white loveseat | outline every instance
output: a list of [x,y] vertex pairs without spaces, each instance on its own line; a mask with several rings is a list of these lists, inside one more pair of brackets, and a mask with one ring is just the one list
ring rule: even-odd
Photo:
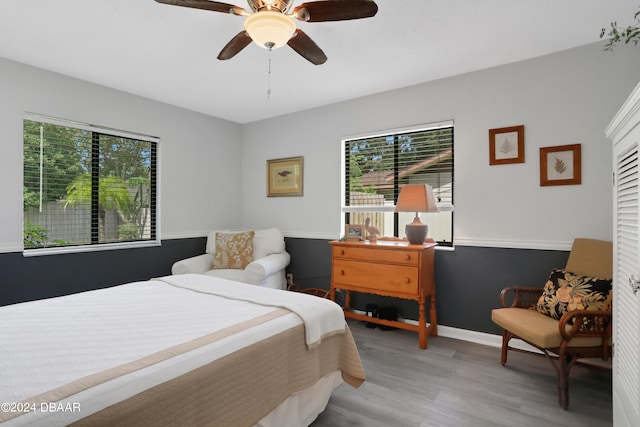
[[211,275],[245,283],[278,289],[286,289],[286,277],[285,270],[290,261],[290,256],[285,249],[284,237],[281,231],[275,228],[256,230],[253,239],[253,260],[243,269],[214,269],[214,255],[216,251],[216,233],[234,233],[236,231],[220,230],[213,231],[208,234],[205,254],[185,259],[174,263],[172,267],[172,274],[184,274],[191,273]]

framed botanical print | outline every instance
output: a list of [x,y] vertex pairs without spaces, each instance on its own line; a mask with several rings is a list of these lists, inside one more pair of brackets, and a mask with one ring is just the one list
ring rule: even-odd
[[524,163],[525,159],[524,150],[524,125],[499,128],[489,130],[490,165],[496,165],[516,163]]
[[540,186],[569,185],[581,184],[581,144],[574,144],[570,145],[566,145],[540,148]]

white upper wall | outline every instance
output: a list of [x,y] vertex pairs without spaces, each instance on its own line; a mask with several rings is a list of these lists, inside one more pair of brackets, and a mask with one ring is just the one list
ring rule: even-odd
[[0,252],[20,251],[22,247],[22,181],[23,159],[22,125],[24,113],[29,112],[160,137],[159,155],[160,179],[160,238],[199,236],[216,227],[223,228],[239,227],[240,199],[236,196],[240,190],[240,125],[107,88],[0,58],[0,190],[2,206],[0,210]]
[[[637,48],[619,48],[613,53],[603,51],[599,43],[539,58],[454,77],[241,126],[225,121],[0,58],[0,185],[3,208],[0,212],[0,252],[20,251],[22,242],[22,120],[25,111],[157,136],[160,140],[160,234],[163,239],[206,235],[213,228],[259,228],[277,226],[289,236],[331,238],[340,236],[341,164],[341,139],[346,136],[451,119],[455,120],[455,243],[468,245],[563,249],[577,236],[612,239],[611,145],[603,130],[639,80],[640,58]],[[582,143],[583,185],[539,187],[539,147]],[[266,159],[304,155],[304,197],[266,197]],[[489,166],[488,129],[525,124],[525,164]],[[271,96],[305,96],[303,92],[275,93]]]
[[[603,51],[600,43],[547,56],[405,88],[245,125],[242,129],[243,180],[242,185],[242,223],[255,227],[278,226],[289,236],[335,238],[340,237],[341,165],[341,139],[345,136],[453,119],[455,123],[454,239],[456,244],[483,246],[566,249],[575,237],[612,239],[612,185],[611,146],[603,130],[639,80],[640,58],[637,49],[620,47],[613,53]],[[539,187],[539,148],[544,147],[582,143],[582,185]],[[304,155],[304,197],[266,198],[266,159]],[[488,129],[525,124],[525,164],[489,166]],[[301,91],[272,96],[305,96]]]

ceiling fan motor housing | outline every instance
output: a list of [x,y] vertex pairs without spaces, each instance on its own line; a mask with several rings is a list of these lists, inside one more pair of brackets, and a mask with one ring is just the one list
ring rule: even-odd
[[247,0],[249,5],[254,12],[266,10],[277,11],[284,13],[288,12],[294,0]]

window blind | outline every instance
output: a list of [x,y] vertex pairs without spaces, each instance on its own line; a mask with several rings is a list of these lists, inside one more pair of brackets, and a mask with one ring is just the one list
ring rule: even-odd
[[[359,223],[368,214],[379,212],[393,212],[401,187],[406,184],[427,184],[432,187],[441,212],[437,214],[429,214],[428,222],[441,230],[437,241],[451,245],[453,240],[453,220],[454,134],[453,122],[446,122],[435,125],[379,133],[375,135],[346,139],[344,143],[344,162],[345,166],[344,201],[345,222],[349,224]],[[376,215],[377,228],[384,227],[387,234],[398,235],[398,214],[393,217],[393,231],[384,216]]]
[[138,242],[158,244],[156,227],[157,205],[157,138],[33,115],[27,115],[23,123],[24,153],[23,203],[24,215],[23,230],[25,253],[46,253],[56,250],[100,245],[129,244]]

